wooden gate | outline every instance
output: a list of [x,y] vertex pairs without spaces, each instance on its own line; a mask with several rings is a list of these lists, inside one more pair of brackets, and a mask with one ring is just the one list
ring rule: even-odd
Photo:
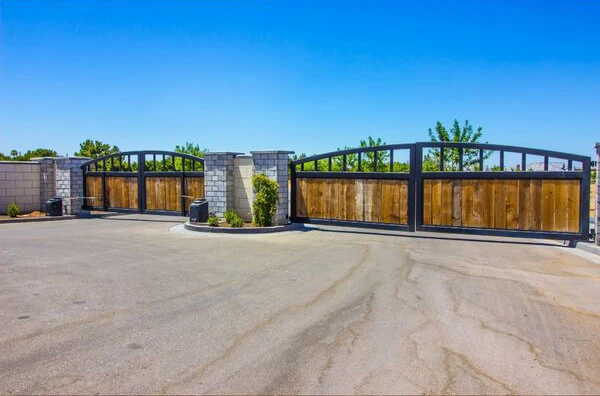
[[440,142],[428,142],[359,148],[328,153],[301,159],[291,163],[291,204],[292,222],[323,222],[332,224],[390,228],[412,231],[437,231],[492,235],[568,239],[587,239],[589,234],[590,158],[571,154],[519,147],[484,144],[471,144]]
[[204,197],[204,159],[181,153],[162,151],[132,151],[117,153],[91,160],[82,165],[84,176],[84,207],[88,209],[161,214],[186,214],[193,199]]

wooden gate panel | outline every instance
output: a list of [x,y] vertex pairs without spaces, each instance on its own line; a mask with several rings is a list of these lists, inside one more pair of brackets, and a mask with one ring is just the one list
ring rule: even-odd
[[350,221],[361,221],[403,225],[408,223],[408,182],[403,180],[351,179],[333,178],[298,178],[296,190],[296,210],[299,217],[318,219]]
[[101,176],[85,176],[86,194],[85,202],[85,206],[90,207],[102,208],[104,205],[104,195]]
[[137,177],[130,177],[112,176],[106,176],[107,202],[107,206],[110,208],[125,209],[138,209],[138,196]]
[[[538,180],[530,179],[467,179],[463,180],[425,179],[423,186],[423,225],[430,225],[533,231],[567,232],[578,233],[580,226],[579,216],[580,206],[580,180],[571,179]],[[453,213],[450,217],[446,213]]]
[[145,177],[146,199],[146,209],[156,211],[181,211],[181,181],[179,177]]
[[204,177],[186,176],[185,179],[185,207],[187,211],[193,200],[200,198],[204,198]]

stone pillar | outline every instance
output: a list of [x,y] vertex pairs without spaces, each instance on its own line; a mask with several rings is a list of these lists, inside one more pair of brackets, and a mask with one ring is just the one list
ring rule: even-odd
[[292,151],[274,150],[272,151],[251,151],[254,165],[254,174],[264,173],[271,179],[275,181],[279,184],[279,202],[273,223],[278,225],[289,223],[288,204],[289,193],[288,188],[288,167],[289,155],[295,153]]
[[55,171],[54,169],[56,186],[55,189],[55,196],[63,199],[63,206],[65,209],[65,213],[75,215],[81,212],[81,208],[84,202],[83,181],[83,173],[81,165],[90,159],[83,157],[54,157]]
[[241,153],[223,152],[209,152],[205,154],[204,161],[205,189],[205,197],[208,202],[210,212],[214,213],[218,217],[222,217],[226,210],[234,208],[234,158]]
[[599,173],[600,165],[599,167],[600,161],[600,143],[596,143],[595,147],[596,151],[596,174],[595,187],[593,186],[590,188],[595,188],[596,193],[595,210],[595,222],[594,227],[596,235],[596,245],[600,245],[600,237],[598,227],[600,219],[600,171]]

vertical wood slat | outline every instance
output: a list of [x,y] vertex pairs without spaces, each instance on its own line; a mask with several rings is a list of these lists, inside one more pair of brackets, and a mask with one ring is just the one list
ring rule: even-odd
[[100,208],[104,206],[104,194],[102,188],[102,176],[85,176],[86,190],[86,206]]

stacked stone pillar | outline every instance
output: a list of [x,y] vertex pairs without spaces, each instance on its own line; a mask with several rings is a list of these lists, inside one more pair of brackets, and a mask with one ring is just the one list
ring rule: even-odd
[[289,223],[288,204],[289,193],[288,188],[288,163],[290,151],[275,150],[271,151],[252,151],[250,156],[237,153],[225,152],[206,153],[204,158],[205,190],[205,197],[208,202],[209,212],[213,213],[218,217],[223,217],[226,210],[234,210],[246,220],[252,220],[252,205],[254,198],[254,193],[252,189],[252,176],[256,174],[264,174],[279,184],[279,202],[273,223],[277,225]]
[[294,151],[271,150],[273,151],[251,151],[254,167],[254,174],[258,174],[263,173],[271,179],[275,181],[279,184],[279,200],[276,213],[272,223],[277,225],[289,223],[288,202],[289,193],[288,188],[288,166],[289,156]]
[[81,168],[82,164],[89,160],[89,158],[83,157],[43,157],[32,159],[40,163],[40,198],[41,208],[45,210],[45,204],[48,199],[55,197],[63,198],[63,205],[65,213],[75,215],[80,213],[83,202],[84,189],[83,188],[83,172]]
[[222,217],[225,211],[229,209],[233,209],[234,203],[234,158],[240,153],[226,152],[215,152],[213,153],[206,153],[204,159],[205,193],[205,197],[208,202],[209,212],[213,213],[218,217]]

